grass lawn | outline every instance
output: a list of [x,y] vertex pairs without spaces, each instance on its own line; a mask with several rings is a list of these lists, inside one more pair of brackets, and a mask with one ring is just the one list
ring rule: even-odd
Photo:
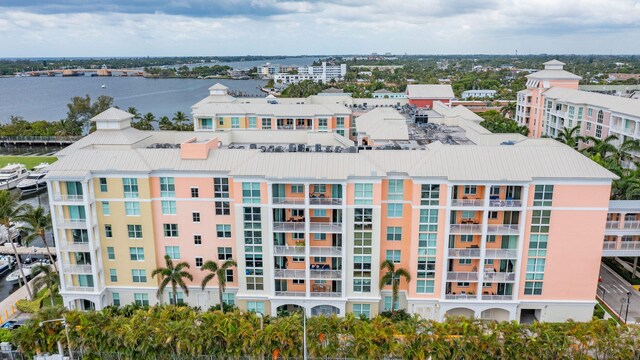
[[50,164],[56,161],[58,158],[51,156],[0,156],[0,167],[4,167],[6,165],[10,163],[20,163],[25,165],[29,170],[36,166],[43,162],[46,162]]

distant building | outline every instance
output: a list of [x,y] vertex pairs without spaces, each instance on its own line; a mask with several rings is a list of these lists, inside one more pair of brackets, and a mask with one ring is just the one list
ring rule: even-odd
[[394,93],[386,89],[381,89],[374,91],[372,95],[373,98],[385,98],[398,99],[402,99],[406,98],[406,94],[404,93]]
[[611,73],[607,75],[609,75],[609,79],[612,80],[616,80],[623,81],[631,79],[640,80],[640,74],[636,74],[618,73]]
[[263,65],[257,67],[257,72],[259,76],[264,77],[271,77],[276,74],[280,73],[280,65],[267,63]]
[[345,93],[343,89],[340,89],[333,87],[326,89],[319,93],[317,94],[320,96],[351,96],[351,93]]
[[321,66],[304,66],[298,68],[298,74],[274,74],[274,80],[276,83],[287,84],[291,84],[298,83],[305,80],[311,80],[320,83],[327,83],[333,80],[336,81],[342,81],[347,72],[347,68],[346,64],[334,65],[328,65],[323,61]]
[[424,108],[432,108],[435,101],[439,101],[448,106],[451,106],[451,102],[455,97],[451,85],[429,84],[418,84],[414,85],[412,84],[407,86],[406,94],[408,99],[409,104]]
[[487,90],[483,89],[481,90],[471,90],[463,91],[461,95],[462,100],[463,99],[476,98],[491,98],[495,96],[497,92],[496,90]]

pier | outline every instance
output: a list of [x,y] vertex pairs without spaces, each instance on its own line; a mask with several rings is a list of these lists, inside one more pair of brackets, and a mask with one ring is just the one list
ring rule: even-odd
[[[17,251],[19,255],[42,255],[49,256],[45,247],[41,247],[27,246],[29,247],[21,246],[16,246]],[[11,246],[6,244],[0,247],[0,255],[15,255]],[[52,246],[49,247],[51,254],[55,256],[56,252],[56,247]]]

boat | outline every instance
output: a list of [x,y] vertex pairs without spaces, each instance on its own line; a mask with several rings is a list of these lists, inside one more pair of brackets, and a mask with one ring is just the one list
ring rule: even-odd
[[15,186],[24,193],[30,193],[38,191],[47,187],[46,182],[44,178],[47,172],[49,164],[47,163],[42,163],[37,166],[33,168],[35,169],[24,179]]
[[17,184],[29,175],[29,173],[26,168],[23,164],[9,164],[4,167],[0,169],[0,190],[8,190],[16,188]]
[[[45,259],[37,261],[26,264],[23,264],[22,269],[28,281],[31,277],[32,271],[35,266],[40,265],[50,265],[49,261]],[[5,281],[11,284],[16,284],[21,277],[20,270],[21,269],[17,269],[11,273],[6,277]]]
[[[9,232],[11,236],[12,241],[15,242],[19,240],[21,235],[21,234],[20,230],[21,226],[20,224],[16,224],[12,222],[10,225]],[[6,243],[8,240],[7,231],[5,226],[4,225],[0,225],[0,244]]]
[[14,257],[10,255],[2,255],[4,256],[0,256],[0,274],[2,274],[8,270],[12,269],[16,261],[15,262],[15,257]]
[[101,88],[105,89],[103,88],[106,88],[106,86],[107,85],[103,84],[102,83]]

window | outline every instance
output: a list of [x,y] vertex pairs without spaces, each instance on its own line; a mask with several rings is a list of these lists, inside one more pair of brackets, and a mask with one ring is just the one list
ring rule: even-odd
[[318,129],[321,130],[327,130],[328,128],[328,119],[326,118],[319,118],[318,121]]
[[473,261],[469,258],[462,258],[457,260],[460,265],[470,265],[472,262]]
[[232,117],[232,128],[238,128],[240,127],[239,118],[237,117]]
[[165,254],[169,256],[172,259],[180,259],[180,250],[179,246],[165,246]]
[[440,194],[439,193],[440,185],[426,184],[421,185],[421,205],[439,205],[439,198]]
[[292,257],[292,261],[295,262],[304,262],[305,260],[305,258],[303,257],[294,257],[296,256]]
[[100,191],[103,192],[108,192],[107,178],[100,178],[99,181],[100,187]]
[[537,257],[542,257],[546,256],[546,252],[548,239],[548,234],[531,234],[530,237],[528,256]]
[[116,269],[109,269],[110,279],[111,282],[117,282],[117,273]]
[[236,294],[232,293],[223,292],[222,296],[222,300],[225,305],[229,305],[231,306],[235,305],[235,295]]
[[580,107],[578,109],[578,120],[581,120],[583,116],[583,109],[584,108]]
[[417,285],[416,292],[419,293],[430,294],[434,293],[434,280],[417,280]]
[[546,260],[543,258],[529,258],[527,263],[526,274],[526,280],[543,280],[544,276],[545,264]]
[[359,317],[363,316],[367,318],[370,318],[370,304],[353,304],[353,312],[356,317]]
[[476,195],[477,193],[477,187],[474,185],[465,185],[464,188],[464,194],[467,195]]
[[533,210],[532,215],[532,220],[531,233],[548,233],[549,231],[550,216],[551,210]]
[[371,280],[369,279],[355,279],[354,278],[353,283],[354,292],[360,292],[367,293],[371,292]]
[[200,223],[200,213],[198,212],[193,212],[192,215],[192,219],[194,223]]
[[229,224],[218,224],[216,225],[217,237],[220,238],[231,238],[231,225]]
[[[392,296],[384,296],[384,311],[390,311],[392,307],[393,300],[392,302]],[[394,310],[398,310],[399,306],[399,301],[394,304]]]
[[402,235],[402,227],[387,227],[387,241],[401,241]]
[[214,197],[217,198],[229,198],[229,189],[228,178],[214,178]]
[[135,261],[143,261],[144,259],[144,248],[142,247],[131,247],[129,248],[130,254],[130,260]]
[[142,238],[142,225],[127,225],[128,235],[129,238],[133,239],[137,239]]
[[468,234],[466,235],[460,235],[460,241],[463,242],[473,242],[473,235]]
[[107,250],[108,260],[115,260],[115,255],[114,248],[112,247],[107,247]]
[[551,206],[552,204],[553,191],[554,185],[536,185],[534,193],[534,199],[533,206]]
[[489,243],[495,243],[496,241],[496,235],[487,235],[486,242]]
[[138,198],[139,194],[138,193],[138,185],[137,178],[123,178],[122,181],[123,181],[123,185],[124,197],[127,198]]
[[252,129],[256,129],[257,127],[257,121],[256,117],[249,117],[248,121],[249,123],[249,128]]
[[164,232],[164,236],[167,237],[178,237],[178,224],[163,224]]
[[171,197],[171,198],[175,197],[175,185],[174,181],[175,181],[173,177],[160,177],[160,196],[163,197]]
[[147,293],[134,293],[134,300],[136,305],[141,306],[149,306],[149,297]]
[[326,239],[326,233],[315,233],[314,236],[314,240],[319,241],[327,240]]
[[94,287],[93,275],[78,275],[78,282],[79,286],[84,287]]
[[258,301],[248,301],[247,304],[247,310],[250,312],[254,312],[262,314],[266,313],[265,312],[265,307],[264,302]]
[[244,182],[242,185],[243,203],[260,203],[260,183],[256,182]]
[[191,197],[194,198],[199,198],[199,188],[195,187],[191,187]]
[[292,283],[296,285],[300,285],[305,283],[305,280],[303,279],[294,279],[293,278]]
[[132,272],[132,281],[135,283],[142,283],[147,282],[146,271],[147,270],[141,269],[133,269]]
[[485,259],[484,264],[487,265],[493,265],[494,263],[494,259]]
[[601,138],[602,134],[602,127],[601,125],[597,125],[596,128],[595,133],[595,137],[597,138]]
[[103,215],[105,216],[109,216],[110,214],[110,203],[105,201],[103,201],[102,203],[101,201]]
[[295,240],[305,240],[305,234],[303,233],[292,233],[292,239]]
[[218,259],[221,260],[225,260],[232,259],[232,248],[230,247],[218,247],[217,249],[218,255]]
[[234,281],[233,272],[233,270],[231,269],[227,269],[225,274],[225,278],[227,283],[232,282]]
[[291,209],[291,216],[294,217],[304,217],[304,209]]
[[69,216],[71,220],[76,221],[85,221],[86,219],[85,207],[83,206],[68,206]]
[[[326,210],[324,209],[315,209],[314,212],[314,216],[319,217],[326,217],[327,215]],[[296,210],[301,211],[302,213],[302,214],[298,216],[304,216],[304,210],[300,209],[293,209]]]
[[121,305],[119,293],[112,293],[112,298],[114,307],[115,306],[119,306]]
[[392,179],[388,180],[388,200],[402,200],[403,198],[404,184],[403,180],[399,180]]
[[195,266],[198,267],[202,267],[203,263],[203,258],[201,257],[195,257]]
[[225,125],[224,124],[224,119],[223,117],[219,117],[218,119],[220,127],[221,126]]
[[317,185],[313,185],[313,189],[312,190],[313,193],[326,193],[326,185],[322,184],[315,184]]
[[271,119],[269,118],[262,118],[262,128],[265,129],[270,129],[272,128]]
[[373,204],[373,184],[355,184],[355,197],[354,201],[356,205],[369,205]]
[[388,209],[387,216],[390,218],[398,218],[402,217],[403,211],[403,204],[399,203],[390,203],[386,205],[388,206],[387,211]]
[[589,131],[591,130],[591,124],[590,122],[586,122],[586,130]]
[[140,214],[140,203],[138,202],[125,202],[125,212],[126,216],[139,216]]
[[104,227],[105,233],[105,237],[108,238],[112,238],[112,226],[109,224],[105,224]]
[[212,123],[213,123],[211,118],[202,118],[204,119],[200,119],[200,128],[203,129],[212,129],[213,127]]
[[401,251],[399,250],[386,250],[386,260],[390,260],[394,263],[400,263],[401,257]]
[[313,258],[314,262],[325,263],[327,262],[327,258],[325,257],[315,257]]
[[498,212],[496,211],[489,211],[488,214],[488,218],[491,219],[497,219],[498,217]]
[[300,184],[294,184],[292,185],[291,186],[291,193],[303,193],[304,191],[304,185]]
[[526,281],[525,284],[524,294],[527,295],[541,295],[542,293],[542,288],[543,282],[537,281]]
[[249,276],[246,280],[247,286],[247,290],[263,290],[264,288],[264,281],[263,277],[259,277]]
[[176,213],[176,201],[161,200],[162,214],[165,215],[175,215]]
[[468,282],[458,282],[457,285],[459,287],[469,287],[470,285],[470,283]]
[[215,202],[215,211],[216,215],[230,215],[230,206],[229,202],[219,201],[221,202]]
[[201,235],[194,235],[194,244],[197,245],[201,245],[202,243],[202,239]]

